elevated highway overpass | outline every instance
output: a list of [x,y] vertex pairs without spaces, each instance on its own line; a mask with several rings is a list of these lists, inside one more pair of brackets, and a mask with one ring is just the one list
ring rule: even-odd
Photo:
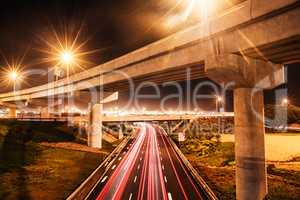
[[[208,76],[211,71],[208,65],[210,62],[207,58],[218,55],[227,55],[232,54],[265,60],[270,62],[283,64],[292,63],[300,60],[299,51],[300,31],[299,22],[300,10],[298,0],[274,0],[270,1],[250,0],[245,0],[240,4],[228,10],[217,17],[194,26],[118,58],[85,71],[73,75],[68,79],[62,79],[58,81],[35,87],[14,92],[5,93],[0,95],[0,101],[4,102],[25,100],[46,97],[81,90],[87,90],[100,86],[107,90],[119,91],[124,89],[128,89],[130,85],[129,78],[136,83],[147,81],[152,81],[159,84],[168,81],[174,81],[187,80],[186,71],[189,67],[191,79],[197,79],[203,77]],[[265,74],[266,77],[271,74]]]
[[[66,93],[85,90],[96,91],[102,88],[106,91],[117,91],[130,89],[131,80],[135,83],[150,81],[160,84],[170,81],[177,81],[207,77],[219,83],[233,83],[234,96],[235,130],[236,189],[237,199],[245,200],[250,199],[259,200],[264,198],[267,193],[267,183],[265,157],[263,101],[263,90],[273,88],[285,82],[283,65],[300,61],[300,3],[296,0],[246,0],[214,18],[208,20],[161,40],[106,63],[73,75],[68,79],[64,79],[36,87],[8,93],[0,94],[0,102],[6,102],[25,101],[37,98],[45,98]],[[101,147],[101,113],[103,107],[99,104],[95,104],[91,110],[91,139],[93,146]]]

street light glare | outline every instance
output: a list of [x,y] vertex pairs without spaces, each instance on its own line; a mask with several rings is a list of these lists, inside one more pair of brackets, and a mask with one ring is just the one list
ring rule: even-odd
[[10,80],[15,81],[18,79],[18,72],[16,71],[11,71],[10,73],[9,71],[9,76]]
[[184,0],[182,1],[177,1],[178,3],[174,5],[173,9],[177,8],[178,7],[182,9],[177,12],[177,13],[169,15],[168,16],[164,24],[165,28],[169,29],[175,27],[180,24],[183,23],[190,18],[196,19],[198,21],[205,22],[203,23],[208,22],[210,18],[214,15],[218,7],[220,7],[220,4],[230,4],[230,2],[225,2],[214,0]]
[[[89,61],[86,57],[99,51],[98,49],[87,51],[86,52],[85,48],[89,40],[83,40],[82,35],[80,37],[83,26],[82,24],[78,29],[78,31],[68,31],[66,26],[64,31],[60,32],[55,30],[54,28],[50,30],[52,37],[47,37],[47,39],[41,36],[39,37],[47,46],[39,50],[46,55],[42,62],[45,63],[49,63],[53,65],[52,70],[60,69],[61,70],[66,70],[66,77],[79,69],[84,70],[86,66],[91,66],[95,64]],[[61,76],[61,73],[58,74]]]
[[289,100],[286,98],[285,97],[282,101],[282,104],[285,105],[289,103]]
[[61,58],[61,62],[65,64],[69,64],[73,62],[74,58],[74,54],[70,51],[64,51],[63,53],[62,51]]
[[6,69],[7,79],[5,79],[14,83],[23,79],[23,75],[22,75],[21,71],[20,71],[16,68],[11,68],[7,70]]

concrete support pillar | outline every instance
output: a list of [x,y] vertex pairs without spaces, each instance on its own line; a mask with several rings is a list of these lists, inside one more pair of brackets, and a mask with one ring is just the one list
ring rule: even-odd
[[236,181],[236,192],[238,200],[262,200],[267,193],[267,184],[265,160],[264,124],[264,118],[263,89],[271,89],[285,82],[283,65],[273,63],[261,60],[238,55],[224,53],[207,57],[205,61],[205,69],[208,77],[217,82],[225,85],[226,89],[230,88],[234,89],[235,136]]
[[9,108],[8,111],[8,118],[17,118],[17,112],[16,108]]
[[123,126],[119,125],[119,130],[118,139],[122,139],[124,137],[122,127]]
[[236,170],[236,184],[237,200],[261,200],[267,195],[267,179],[265,159],[265,143],[264,136],[265,138],[264,119],[264,109],[263,92],[262,90],[254,92],[253,94],[254,88],[238,88],[234,90],[234,101],[235,123],[235,148]]
[[48,108],[45,108],[41,109],[41,117],[42,119],[46,119],[50,118],[50,114]]
[[90,116],[90,128],[88,136],[88,145],[92,147],[98,148],[102,148],[102,113],[101,115],[102,108],[102,104],[96,104],[92,106]]

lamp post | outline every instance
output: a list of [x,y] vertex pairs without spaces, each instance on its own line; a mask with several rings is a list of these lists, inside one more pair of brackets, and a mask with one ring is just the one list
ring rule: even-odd
[[12,70],[8,72],[8,78],[13,84],[13,90],[15,93],[16,89],[16,86],[17,82],[21,80],[21,73],[16,70]]
[[216,96],[215,105],[216,103],[216,112],[219,112],[219,105],[223,100],[223,98],[219,96]]
[[[219,103],[220,105],[223,101],[223,98],[220,96],[216,96],[216,101],[215,99],[216,105],[216,112],[220,112],[219,107]],[[220,129],[221,131],[220,127],[221,129],[220,125],[221,127],[221,120],[219,116],[217,117],[218,123],[218,134],[220,134]]]
[[[70,83],[69,78],[70,72],[70,68],[75,61],[75,54],[72,50],[66,49],[62,51],[61,51],[59,55],[59,60],[60,62],[66,69],[67,84],[69,84]],[[70,104],[70,96],[71,96],[72,96],[72,92],[71,91],[71,95],[70,95],[68,95],[68,104]]]
[[72,51],[68,50],[64,50],[60,55],[60,61],[66,68],[66,72],[67,80],[69,80],[69,76],[71,64],[74,62],[74,53]]
[[62,75],[62,71],[61,67],[57,66],[55,66],[54,70],[55,82],[58,81],[59,77],[63,76]]

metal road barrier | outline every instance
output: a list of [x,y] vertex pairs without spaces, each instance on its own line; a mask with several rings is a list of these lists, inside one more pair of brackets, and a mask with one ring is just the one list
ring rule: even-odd
[[131,137],[132,136],[128,136],[123,139],[123,140],[113,151],[110,155],[106,157],[106,158],[82,184],[66,199],[69,200],[80,200],[85,199],[93,188],[97,183],[98,181],[102,179],[102,177],[105,173],[105,171],[102,173],[101,173],[103,165],[108,162],[118,155],[127,144]]

